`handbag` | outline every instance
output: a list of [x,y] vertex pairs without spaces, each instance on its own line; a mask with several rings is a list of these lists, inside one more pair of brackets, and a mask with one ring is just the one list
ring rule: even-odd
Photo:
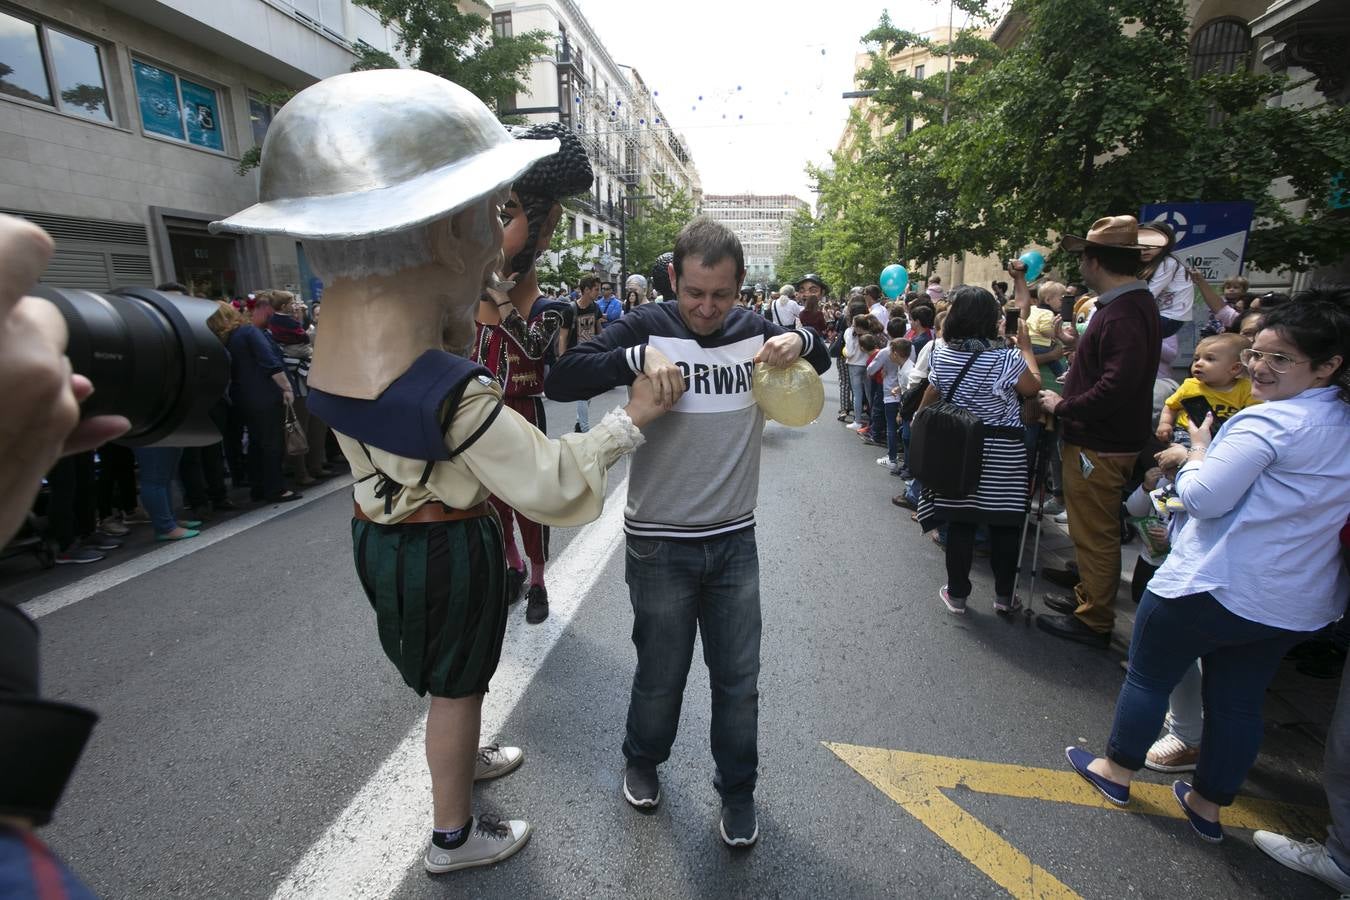
[[984,449],[985,427],[982,421],[968,410],[952,402],[952,398],[979,354],[974,352],[942,399],[916,413],[912,424],[909,464],[911,470],[924,486],[945,497],[962,498],[974,493],[979,487]]
[[899,415],[901,422],[912,422],[914,416],[930,383],[926,375],[913,387],[906,390],[900,398]]
[[296,456],[306,454],[310,448],[304,429],[299,421],[292,404],[287,402],[285,412],[285,454],[289,456]]

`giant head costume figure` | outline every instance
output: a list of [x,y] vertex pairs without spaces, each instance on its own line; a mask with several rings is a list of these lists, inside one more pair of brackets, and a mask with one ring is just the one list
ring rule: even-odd
[[270,127],[262,151],[260,203],[210,227],[217,232],[284,235],[301,240],[310,265],[325,282],[323,319],[318,331],[309,384],[329,394],[373,400],[429,349],[463,352],[473,339],[473,310],[501,268],[502,225],[498,214],[513,181],[535,162],[558,151],[555,140],[516,141],[479,100],[463,88],[433,75],[411,70],[379,70],[333,76],[301,92],[280,111]]

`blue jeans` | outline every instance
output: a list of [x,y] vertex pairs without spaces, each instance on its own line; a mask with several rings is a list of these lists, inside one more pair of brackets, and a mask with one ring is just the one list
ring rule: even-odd
[[152,525],[158,535],[174,531],[178,526],[173,510],[172,480],[178,469],[183,448],[173,447],[137,447],[134,452],[139,469],[141,501],[151,519]]
[[1137,612],[1130,652],[1130,666],[1118,698],[1108,755],[1114,762],[1133,771],[1143,768],[1148,749],[1157,738],[1167,710],[1169,696],[1196,659],[1201,659],[1204,718],[1199,760],[1193,787],[1202,797],[1220,806],[1231,805],[1259,751],[1263,733],[1262,714],[1265,692],[1286,652],[1309,635],[1247,620],[1227,610],[1207,592],[1176,598],[1163,598],[1146,589]]
[[847,365],[853,405],[855,423],[862,424],[865,418],[863,412],[868,397],[867,388],[868,382],[865,365]]
[[899,405],[897,401],[893,403],[883,403],[882,408],[884,412],[887,449],[888,457],[893,465],[897,462],[899,451],[899,432],[898,417]]
[[626,579],[635,616],[632,639],[638,652],[622,753],[630,763],[655,766],[667,760],[676,734],[696,633],[700,634],[711,683],[711,750],[716,766],[714,784],[725,803],[752,796],[757,776],[757,730],[761,624],[758,557],[754,529],[699,542],[642,539],[629,536],[626,540]]
[[582,432],[588,432],[590,427],[589,418],[589,400],[582,400],[577,402],[576,407],[576,420],[579,425]]
[[884,395],[882,383],[874,382],[869,376],[866,380],[866,385],[869,392],[868,399],[870,422],[868,432],[870,437],[875,441],[880,441],[884,434],[883,426],[884,412]]

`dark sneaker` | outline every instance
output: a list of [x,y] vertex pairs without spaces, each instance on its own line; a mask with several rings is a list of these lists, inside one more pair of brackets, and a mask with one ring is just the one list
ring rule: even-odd
[[1086,625],[1074,615],[1043,615],[1036,618],[1037,626],[1040,630],[1057,637],[1104,649],[1110,647],[1111,631],[1099,632]]
[[1057,613],[1065,615],[1072,615],[1077,610],[1079,603],[1074,595],[1067,596],[1059,594],[1046,594],[1043,598],[1044,605],[1049,609]]
[[1119,807],[1129,804],[1130,785],[1122,785],[1091,772],[1087,766],[1096,759],[1094,754],[1075,746],[1070,746],[1065,749],[1066,758],[1073,769],[1109,801]]
[[453,849],[442,848],[430,843],[424,857],[424,866],[429,873],[438,874],[472,867],[490,865],[506,859],[521,849],[529,839],[531,828],[524,820],[500,820],[491,816],[482,816],[477,818],[470,834],[463,844]]
[[541,585],[532,585],[527,592],[527,599],[526,620],[528,624],[538,624],[543,622],[548,616],[549,611],[547,589]]
[[82,540],[84,545],[98,551],[105,551],[119,549],[122,545],[122,541],[110,535],[104,533],[100,530],[97,530]]
[[1218,843],[1223,840],[1224,834],[1221,825],[1217,822],[1212,822],[1200,816],[1193,811],[1186,802],[1186,797],[1193,789],[1191,785],[1183,780],[1176,780],[1173,785],[1173,793],[1175,799],[1197,835],[1207,842]]
[[525,581],[526,573],[522,569],[508,568],[506,578],[506,592],[508,605],[518,602],[521,598]]
[[661,795],[659,777],[655,767],[630,763],[625,768],[623,780],[623,796],[635,808],[647,810],[655,809],[659,805]]
[[753,799],[723,805],[719,829],[722,839],[727,846],[735,848],[747,848],[753,846],[758,838],[758,828]]
[[523,763],[523,751],[516,747],[504,747],[496,742],[479,748],[475,764],[474,781],[484,781],[494,779],[510,773]]
[[64,551],[56,555],[55,560],[57,565],[76,564],[89,564],[104,560],[105,555],[82,545],[78,540]]

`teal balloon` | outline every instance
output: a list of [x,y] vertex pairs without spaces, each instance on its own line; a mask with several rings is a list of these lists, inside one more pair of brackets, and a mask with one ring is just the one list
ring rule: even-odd
[[1026,265],[1026,280],[1030,282],[1034,281],[1040,277],[1044,270],[1045,266],[1045,260],[1043,255],[1039,251],[1031,250],[1027,250],[1018,259]]
[[897,264],[892,264],[883,269],[879,278],[879,284],[884,294],[891,299],[896,299],[904,293],[909,281],[909,275],[904,266]]

